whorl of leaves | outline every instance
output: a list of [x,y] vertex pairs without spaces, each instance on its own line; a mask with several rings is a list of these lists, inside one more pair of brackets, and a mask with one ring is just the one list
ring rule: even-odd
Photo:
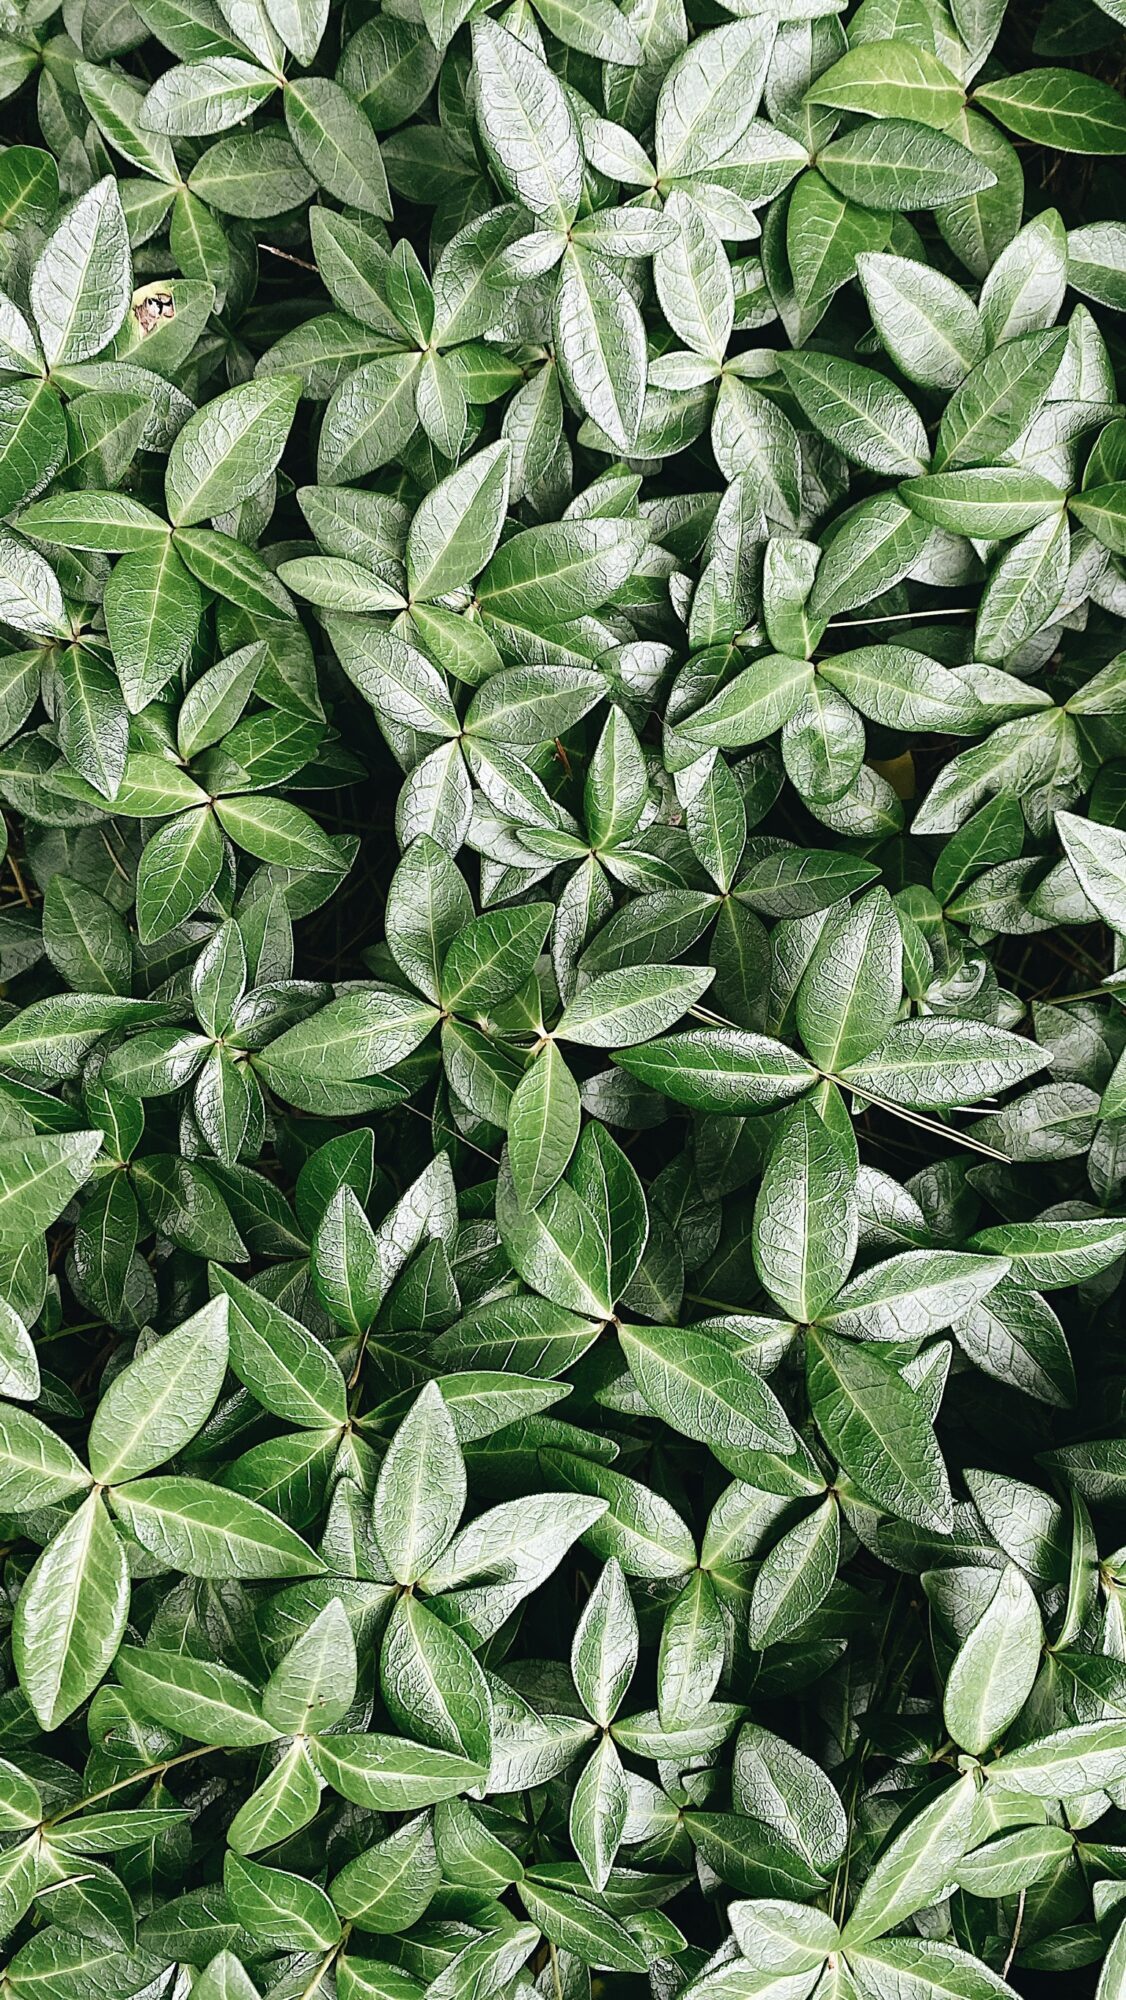
[[1126,660],[1126,427],[1115,382],[1126,296],[1124,0],[345,0],[0,0],[0,798],[8,817],[0,927],[0,1991],[4,2000],[586,2000],[925,2000],[1126,1999]]

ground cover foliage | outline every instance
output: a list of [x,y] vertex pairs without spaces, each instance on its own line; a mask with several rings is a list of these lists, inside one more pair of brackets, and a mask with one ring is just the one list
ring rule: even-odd
[[8,837],[0,918],[0,1994],[15,2000],[673,2000],[994,2000],[1013,1993],[1126,1994],[1126,1439],[1121,1305],[1126,1233],[1126,428],[1116,379],[1126,294],[1124,0],[724,0],[522,0],[493,12],[468,0],[5,0],[0,12],[0,786]]

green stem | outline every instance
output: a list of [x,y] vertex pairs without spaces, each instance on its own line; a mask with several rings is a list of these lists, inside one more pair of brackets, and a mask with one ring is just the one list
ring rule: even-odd
[[70,1804],[41,1822],[41,1830],[45,1832],[55,1825],[84,1811],[90,1806],[133,1786],[161,1776],[169,1770],[220,1750],[223,1746],[203,1745],[146,1767]]

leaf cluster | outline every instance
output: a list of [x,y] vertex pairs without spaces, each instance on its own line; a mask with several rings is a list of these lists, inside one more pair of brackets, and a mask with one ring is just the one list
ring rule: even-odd
[[40,0],[0,0],[0,863],[0,1992],[5,2000],[895,2000],[1126,1999],[1126,422],[1119,397],[1126,288],[1122,0]]

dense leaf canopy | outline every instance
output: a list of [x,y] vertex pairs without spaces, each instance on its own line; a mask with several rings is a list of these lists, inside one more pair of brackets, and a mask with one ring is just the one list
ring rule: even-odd
[[1119,399],[1126,286],[1126,0],[73,0],[0,0],[0,864],[0,1994],[3,2000],[583,2000],[1126,2000],[1126,422]]

